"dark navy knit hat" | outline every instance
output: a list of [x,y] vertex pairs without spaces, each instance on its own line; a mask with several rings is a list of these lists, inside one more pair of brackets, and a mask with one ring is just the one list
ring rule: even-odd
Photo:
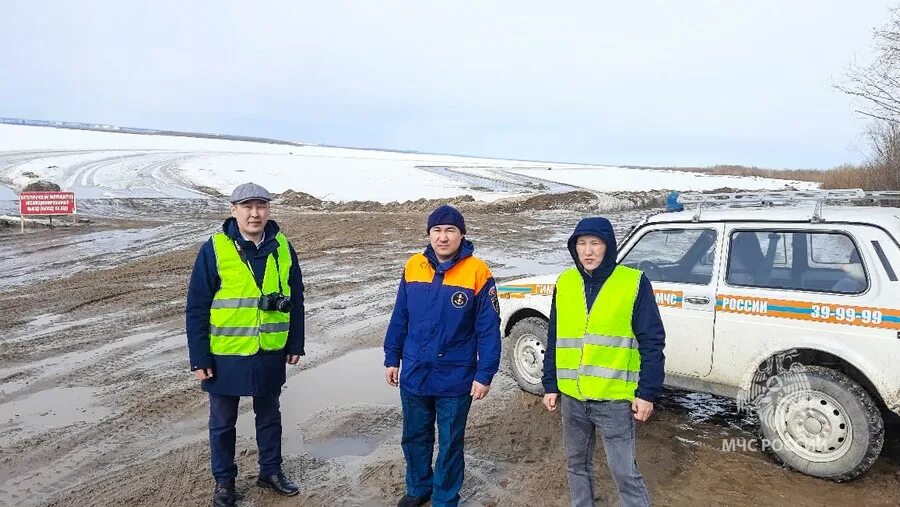
[[453,207],[448,205],[442,205],[435,209],[428,217],[426,234],[429,234],[431,228],[437,225],[453,225],[457,227],[464,236],[466,233],[465,221],[460,211]]

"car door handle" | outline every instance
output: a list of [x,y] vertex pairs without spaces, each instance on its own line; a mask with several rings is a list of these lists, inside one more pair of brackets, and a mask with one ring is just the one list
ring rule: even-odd
[[696,297],[692,296],[690,297],[684,297],[684,301],[691,304],[702,305],[707,305],[710,300],[708,297]]

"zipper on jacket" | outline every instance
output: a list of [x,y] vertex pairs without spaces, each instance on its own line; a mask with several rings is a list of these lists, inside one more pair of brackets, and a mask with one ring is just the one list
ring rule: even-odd
[[441,292],[445,271],[438,272],[436,268],[432,281],[429,287],[428,299],[433,298],[433,307],[438,309],[439,315],[432,320],[430,332],[431,336],[430,344],[435,348],[431,352],[430,358],[434,358],[429,362],[437,363],[440,358],[441,350],[444,346],[438,332],[439,324],[443,319],[446,309],[440,302]]

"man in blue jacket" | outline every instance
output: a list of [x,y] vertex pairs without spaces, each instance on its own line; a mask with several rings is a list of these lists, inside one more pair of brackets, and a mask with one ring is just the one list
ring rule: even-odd
[[617,248],[612,226],[606,218],[597,217],[582,219],[567,242],[576,267],[563,272],[558,279],[551,308],[542,382],[545,392],[543,403],[548,410],[555,410],[561,403],[569,488],[573,506],[594,506],[593,470],[592,459],[598,430],[601,436],[609,467],[624,507],[649,505],[649,494],[635,461],[635,421],[646,421],[653,410],[653,403],[661,390],[664,378],[664,356],[665,332],[650,282],[639,270],[616,264]]
[[231,217],[224,222],[222,232],[217,233],[201,247],[194,266],[187,295],[186,327],[191,369],[210,398],[209,428],[211,452],[211,470],[216,482],[213,506],[231,506],[235,504],[235,479],[238,472],[234,462],[239,397],[252,395],[259,455],[258,486],[271,489],[282,495],[296,495],[300,489],[282,474],[281,440],[282,432],[279,395],[286,378],[286,363],[296,365],[304,351],[304,305],[302,276],[296,253],[274,221],[269,220],[271,194],[259,185],[247,183],[237,187],[231,195]]
[[[403,412],[402,446],[406,462],[406,494],[398,503],[398,507],[411,507],[425,504],[430,498],[433,506],[454,506],[458,504],[464,473],[464,432],[471,402],[485,397],[499,365],[500,347],[499,310],[494,280],[487,264],[472,255],[475,247],[465,238],[466,228],[463,216],[453,206],[439,206],[429,217],[426,229],[430,242],[423,253],[413,255],[406,263],[384,343],[386,379],[390,386],[399,386]],[[439,451],[433,471],[432,462],[437,422]]]

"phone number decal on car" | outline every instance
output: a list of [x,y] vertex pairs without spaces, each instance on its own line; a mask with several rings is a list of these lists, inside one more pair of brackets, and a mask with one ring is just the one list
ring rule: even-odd
[[896,309],[877,308],[787,300],[747,297],[727,295],[718,295],[716,307],[717,311],[755,315],[843,324],[892,329],[900,329],[900,310]]

